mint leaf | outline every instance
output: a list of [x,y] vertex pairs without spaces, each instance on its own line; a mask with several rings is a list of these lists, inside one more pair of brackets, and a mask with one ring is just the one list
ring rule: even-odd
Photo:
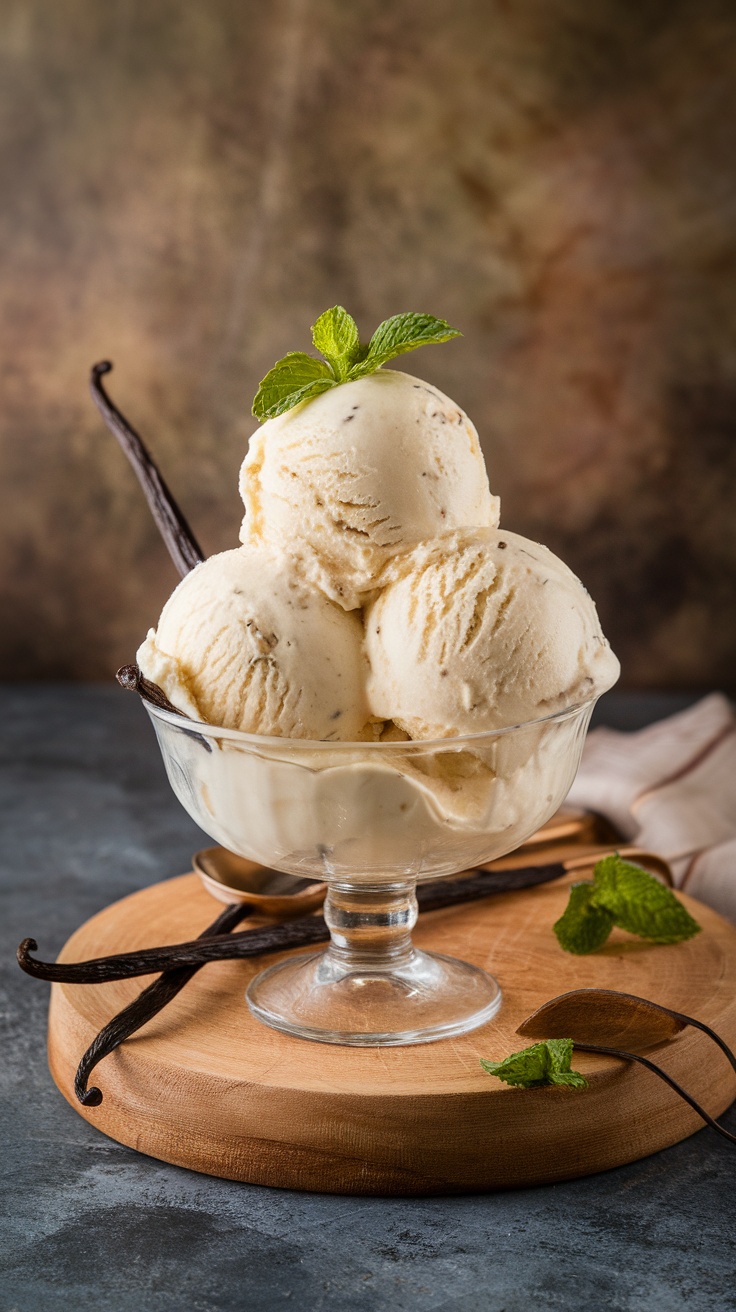
[[261,420],[276,417],[303,401],[319,394],[336,385],[336,379],[329,365],[303,352],[290,352],[272,367],[261,382],[253,404],[252,411],[255,417]]
[[584,881],[573,884],[570,889],[569,901],[564,913],[554,924],[553,929],[562,948],[571,953],[583,955],[593,952],[606,942],[614,923],[614,918],[610,910],[597,904],[595,900],[595,888],[592,882]]
[[385,361],[405,352],[426,344],[440,343],[461,335],[459,331],[451,327],[446,321],[427,314],[411,313],[403,313],[392,317],[382,322],[374,333],[369,345],[368,359]]
[[622,858],[616,853],[603,858],[594,866],[593,879],[571,885],[568,906],[553,928],[561,947],[566,951],[582,955],[594,951],[606,941],[613,925],[658,944],[671,944],[685,941],[700,932],[700,928],[671,890],[641,867]]
[[597,863],[594,870],[594,899],[596,904],[610,912],[616,925],[629,932],[657,943],[668,944],[684,941],[698,933],[701,927],[690,915],[671,890],[641,867],[625,860],[617,854],[611,854]]
[[571,1062],[573,1051],[573,1040],[568,1038],[546,1040],[545,1045],[549,1053],[550,1067],[549,1078],[551,1084],[579,1089],[589,1086],[587,1080],[578,1072],[571,1070]]
[[570,1069],[574,1042],[568,1038],[541,1041],[496,1063],[481,1058],[480,1064],[483,1069],[510,1085],[527,1088],[555,1085],[578,1089],[587,1088],[587,1082],[581,1074]]
[[361,354],[358,329],[354,319],[340,306],[336,306],[322,313],[311,329],[313,344],[325,358],[333,370],[338,381],[345,381],[351,367],[356,364]]
[[399,355],[427,344],[440,343],[462,335],[459,331],[451,327],[447,322],[432,315],[415,313],[403,313],[392,317],[381,323],[371,339],[365,359],[350,370],[349,379],[354,379],[375,372],[380,366]]
[[370,375],[396,356],[426,344],[446,341],[461,334],[443,320],[427,314],[407,313],[394,316],[380,324],[368,346],[361,345],[355,320],[340,306],[334,306],[319,316],[312,328],[313,343],[324,357],[324,361],[302,352],[290,352],[276,363],[261,382],[251,411],[260,421],[273,418],[341,383]]

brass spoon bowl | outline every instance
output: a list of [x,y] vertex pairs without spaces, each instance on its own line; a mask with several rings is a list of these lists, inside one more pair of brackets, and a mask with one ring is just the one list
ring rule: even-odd
[[327,892],[326,883],[314,883],[289,874],[271,869],[234,854],[219,845],[196,852],[192,859],[192,865],[207,892],[224,904],[247,904],[264,915],[281,919],[304,915],[322,906]]

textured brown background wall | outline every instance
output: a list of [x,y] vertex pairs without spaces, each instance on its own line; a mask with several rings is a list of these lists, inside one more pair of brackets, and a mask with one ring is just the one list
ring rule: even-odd
[[195,5],[173,0],[3,0],[0,10],[0,278],[2,673],[13,676],[108,677],[136,648],[175,580],[133,476],[87,399],[87,368],[100,357],[116,362],[110,389],[150,441],[208,553],[235,544],[240,513],[235,479],[251,428],[250,401],[261,374],[283,351],[308,346],[307,325],[328,304],[343,302],[368,333],[386,314],[426,308],[462,328],[464,340],[423,352],[410,366],[448,391],[476,420],[507,526],[547,542],[577,570],[596,598],[629,686],[735,684],[736,624],[736,6],[716,0],[453,0],[209,0]]

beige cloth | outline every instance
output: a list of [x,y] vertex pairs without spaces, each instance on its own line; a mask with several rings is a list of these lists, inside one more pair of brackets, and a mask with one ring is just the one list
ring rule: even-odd
[[579,773],[568,796],[569,803],[605,815],[627,841],[664,856],[670,863],[676,885],[736,922],[736,717],[727,698],[714,693],[687,710],[637,732],[627,733],[601,728],[592,731],[587,740]]

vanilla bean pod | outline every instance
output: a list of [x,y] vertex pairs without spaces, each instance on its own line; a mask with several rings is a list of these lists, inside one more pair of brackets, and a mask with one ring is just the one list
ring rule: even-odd
[[90,381],[92,397],[105,422],[116,438],[135,471],[154,519],[176,568],[183,577],[204,560],[204,555],[187,521],[140,436],[110,399],[101,381],[102,377],[111,371],[113,366],[108,360],[92,366]]
[[[149,985],[127,1006],[114,1016],[98,1034],[81,1058],[75,1078],[74,1087],[77,1099],[83,1106],[98,1106],[104,1098],[98,1087],[87,1088],[87,1083],[92,1070],[99,1062],[156,1015],[175,997],[201,967],[195,966],[181,966],[166,970],[158,979]],[[202,937],[230,932],[240,921],[252,912],[252,908],[243,904],[229,905],[203,933]]]
[[38,948],[34,939],[25,939],[18,948],[18,963],[26,973],[50,982],[91,984],[155,973],[174,966],[200,966],[209,962],[258,955],[291,947],[304,946],[329,939],[329,932],[322,917],[309,915],[283,925],[268,926],[235,934],[206,935],[186,942],[107,956],[80,963],[46,963],[33,958],[28,954]]
[[[17,949],[18,964],[28,974],[45,981],[90,984],[154,973],[168,968],[200,966],[212,961],[249,957],[324,942],[330,937],[322,916],[308,915],[287,923],[218,936],[209,929],[197,939],[178,944],[117,954],[78,963],[54,963],[41,961],[30,956],[38,947],[35,939],[25,939]],[[537,866],[494,870],[478,870],[472,875],[458,879],[432,882],[418,887],[417,894],[420,911],[424,912],[536,885],[559,878],[567,872],[561,862]]]
[[149,702],[158,708],[180,716],[184,715],[171,702],[159,685],[145,678],[137,664],[133,663],[122,666],[116,673],[116,681],[126,690],[138,692],[142,699]]
[[430,882],[417,886],[417,898],[420,911],[428,911],[467,901],[477,900],[490,895],[514,891],[552,881],[568,873],[562,862],[555,862],[524,867],[491,869],[477,868],[473,874],[459,878]]
[[[121,667],[117,672],[115,677],[120,686],[126,690],[137,692],[142,699],[158,708],[174,714],[183,719],[190,719],[187,715],[172,704],[160,686],[145,677],[137,664],[133,663]],[[198,742],[207,752],[211,753],[213,749],[212,743],[202,734],[194,730],[181,729],[182,733]],[[192,720],[193,724],[197,722]]]

